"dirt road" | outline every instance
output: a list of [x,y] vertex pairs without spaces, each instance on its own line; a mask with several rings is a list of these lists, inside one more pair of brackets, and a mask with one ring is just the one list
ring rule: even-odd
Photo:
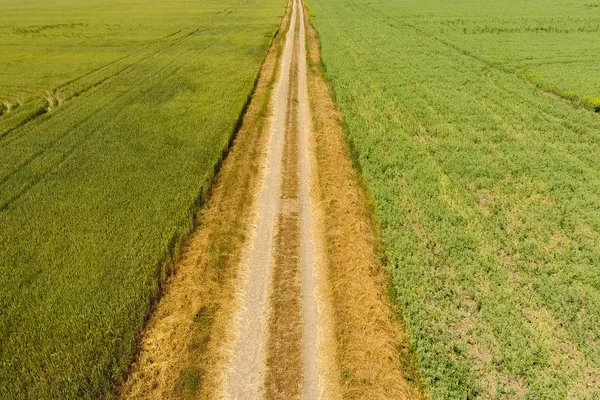
[[[312,208],[309,184],[312,174],[309,150],[309,138],[311,126],[308,99],[303,8],[298,0],[293,5],[290,26],[281,58],[280,73],[272,96],[270,136],[265,170],[259,198],[259,207],[244,263],[247,276],[240,302],[240,312],[233,355],[227,378],[229,398],[234,399],[257,399],[266,394],[268,398],[291,398],[316,399],[322,397],[319,369],[318,339],[319,307],[315,291],[317,287],[314,271],[317,251],[313,237]],[[282,308],[279,303],[288,305]]]
[[284,400],[303,399],[423,399],[423,394],[414,383],[420,379],[411,364],[407,337],[395,319],[386,299],[386,284],[367,194],[354,167],[331,90],[324,78],[316,33],[309,23],[301,0],[292,0],[263,65],[240,129],[218,177],[209,201],[197,218],[197,228],[176,260],[172,275],[142,334],[139,351],[124,383],[114,393],[118,399],[204,399]]

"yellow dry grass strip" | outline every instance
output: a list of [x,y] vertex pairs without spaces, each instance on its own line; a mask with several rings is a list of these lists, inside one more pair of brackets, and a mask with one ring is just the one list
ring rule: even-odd
[[[223,368],[227,356],[223,350],[230,334],[229,322],[236,306],[235,298],[241,253],[246,236],[259,181],[259,169],[265,153],[266,141],[263,123],[272,86],[276,76],[278,56],[281,50],[282,34],[278,34],[273,43],[262,66],[255,90],[232,148],[219,173],[208,204],[198,216],[198,228],[191,236],[175,266],[173,274],[168,280],[163,294],[147,324],[142,336],[138,358],[132,366],[128,378],[115,394],[117,398],[128,399],[215,398],[222,384],[222,375],[213,372]],[[289,8],[278,32],[284,32],[289,22]]]
[[279,214],[275,253],[275,265],[273,271],[273,283],[271,301],[271,311],[269,325],[269,340],[267,350],[267,371],[265,383],[265,398],[271,400],[291,400],[300,398],[302,375],[302,351],[301,342],[302,338],[301,311],[300,297],[301,293],[298,264],[299,236],[299,221],[297,212]]
[[416,383],[419,379],[415,371],[410,367],[407,336],[395,319],[388,303],[385,277],[378,253],[378,243],[372,220],[368,198],[360,182],[360,178],[353,166],[350,152],[344,136],[340,115],[333,101],[332,91],[324,79],[317,36],[314,28],[307,23],[307,40],[309,68],[309,89],[316,144],[319,186],[321,193],[327,260],[328,278],[332,285],[335,331],[337,342],[337,355],[341,377],[342,395],[343,399],[421,399],[426,397]]

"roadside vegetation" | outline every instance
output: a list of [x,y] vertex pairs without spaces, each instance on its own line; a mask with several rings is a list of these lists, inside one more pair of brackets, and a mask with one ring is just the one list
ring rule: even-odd
[[332,83],[354,157],[373,202],[386,259],[392,298],[406,322],[411,347],[428,393],[434,399],[590,399],[600,397],[600,269],[600,119],[587,100],[600,97],[600,82],[597,71],[599,9],[584,2],[441,2],[435,1],[413,2],[315,0],[310,2],[314,25],[319,33],[326,76]]
[[236,0],[165,3],[101,0],[88,4],[66,0],[51,3],[39,1],[13,2],[0,0],[0,55],[0,202],[0,398],[101,398],[121,380],[136,350],[139,334],[183,239],[191,229],[197,207],[203,202],[251,92],[261,64],[286,6],[282,1],[245,2]]
[[[325,77],[321,59],[317,33],[306,14],[307,33],[308,79],[315,147],[316,168],[318,172],[314,190],[319,194],[322,207],[318,221],[322,224],[324,257],[322,279],[329,283],[333,317],[332,325],[336,339],[336,344],[327,346],[327,351],[335,356],[339,371],[335,377],[340,382],[337,391],[342,399],[374,399],[421,400],[427,398],[422,389],[422,380],[414,364],[414,357],[409,351],[409,340],[405,327],[396,323],[392,309],[386,296],[386,278],[381,260],[371,205],[357,170],[353,166],[352,155],[345,137],[340,114],[334,100],[331,88]],[[338,398],[330,393],[326,393],[324,398]],[[323,310],[320,318],[326,318],[327,310]]]

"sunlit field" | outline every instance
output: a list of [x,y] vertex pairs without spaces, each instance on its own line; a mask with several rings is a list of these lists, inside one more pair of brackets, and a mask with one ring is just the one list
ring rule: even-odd
[[257,73],[285,9],[282,1],[178,1],[96,0],[91,2],[65,1],[0,1],[0,187],[0,399],[101,398],[120,381],[134,353],[138,335],[181,240],[192,226],[194,212],[203,200],[252,89]]
[[315,0],[310,2],[314,23],[320,35],[323,60],[336,95],[356,161],[372,197],[385,251],[393,298],[407,326],[416,363],[422,374],[425,387],[433,399],[590,399],[600,397],[600,269],[600,115],[594,112],[595,99],[600,97],[600,7],[589,0],[569,2],[559,0],[526,2],[460,1],[375,1]]

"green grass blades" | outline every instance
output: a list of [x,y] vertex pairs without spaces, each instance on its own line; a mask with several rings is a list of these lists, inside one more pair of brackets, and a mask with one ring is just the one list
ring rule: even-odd
[[196,205],[207,192],[216,168],[229,142],[239,116],[249,96],[263,58],[286,6],[282,0],[248,1],[224,0],[151,2],[100,0],[85,3],[68,0],[51,1],[0,1],[0,95],[3,105],[0,120],[0,399],[102,398],[121,378],[132,357],[137,337],[181,238],[190,230]]
[[[315,0],[310,2],[314,23],[320,35],[323,60],[340,106],[350,143],[373,201],[387,257],[392,296],[406,320],[414,353],[432,399],[600,399],[600,147],[600,117],[593,111],[545,92],[522,75],[512,63],[529,56],[549,72],[541,75],[543,81],[556,86],[562,78],[580,98],[598,98],[600,75],[573,54],[569,46],[586,50],[590,60],[598,58],[597,41],[590,40],[599,17],[598,8],[586,7],[583,2],[529,2],[387,1]],[[554,20],[555,31],[529,31],[534,13],[539,20]],[[556,61],[571,59],[582,68],[567,79]],[[575,12],[588,16],[587,28],[570,33],[576,25]],[[467,32],[447,22],[455,19],[466,20]],[[488,33],[491,22],[514,28]],[[587,82],[586,91],[578,91],[580,82]]]

